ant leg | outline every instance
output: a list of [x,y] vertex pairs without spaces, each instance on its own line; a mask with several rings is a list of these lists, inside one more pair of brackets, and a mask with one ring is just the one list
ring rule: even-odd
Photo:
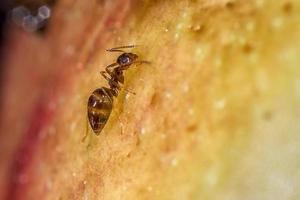
[[109,73],[107,74],[111,74],[111,71],[109,70],[110,68],[120,65],[118,63],[115,63],[111,64],[105,67],[105,71]]
[[113,47],[115,48],[108,49],[105,51],[114,52],[124,52],[124,51],[120,49],[129,48],[133,48],[138,46],[136,45],[127,45],[128,46]]
[[136,93],[123,87],[121,88],[123,88],[125,92],[135,95],[136,95]]
[[117,93],[122,89],[124,89],[125,92],[130,93],[134,95],[136,95],[136,93],[125,88],[124,87],[122,83],[120,82],[113,81],[109,80],[114,84],[114,86],[117,88],[115,92],[117,92]]
[[110,78],[105,74],[109,72],[103,71],[100,72],[101,74],[105,79],[111,83],[119,90],[122,88],[119,82],[111,80],[111,78]]
[[107,81],[111,81],[111,77],[109,77],[105,74],[108,73],[110,75],[109,73],[105,71],[101,71],[100,73]]
[[112,77],[113,77],[113,73],[111,69],[109,69],[115,66],[109,66],[105,68],[105,71]]
[[136,93],[132,91],[125,88],[124,87],[122,84],[123,83],[119,83],[113,82],[116,83],[116,86],[118,90],[121,90],[122,89],[126,92],[131,94],[136,95]]
[[118,120],[121,127],[121,135],[123,135],[124,131],[123,123],[121,121],[120,116],[118,116]]
[[[110,71],[106,72],[108,71],[101,71],[100,73],[109,83],[110,86],[111,84],[119,90],[120,89],[121,89],[120,83],[117,81],[112,80],[112,74],[111,76]],[[106,74],[109,74],[110,76],[109,78]]]
[[[110,78],[105,74],[109,72],[103,71],[102,71],[100,72],[103,77],[108,81],[109,81],[113,84],[114,84],[117,89],[115,92],[118,93],[118,90],[124,89],[125,91],[134,95],[136,95],[136,93],[124,88],[125,87],[121,86],[121,83],[114,81],[110,80],[112,79]],[[107,94],[106,91],[103,90],[103,93],[104,91],[106,95]]]
[[151,62],[143,60],[139,60],[141,61],[136,61],[132,63],[135,64],[139,64],[137,65],[144,64],[151,64]]
[[86,131],[85,135],[81,140],[82,143],[85,142],[86,138],[88,137],[89,131],[89,126],[88,128],[89,124],[88,126],[88,120],[86,116]]
[[[110,70],[106,69],[106,71],[101,71],[100,74],[109,82],[116,82],[111,80],[113,76],[113,74]],[[111,77],[109,77],[105,74],[107,74]]]

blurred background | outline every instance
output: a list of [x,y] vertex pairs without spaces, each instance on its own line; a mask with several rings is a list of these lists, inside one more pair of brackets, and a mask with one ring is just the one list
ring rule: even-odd
[[[51,16],[51,9],[55,5],[55,0],[1,0],[0,3],[0,63],[1,61],[0,70],[0,97],[4,96],[3,95],[3,78],[4,66],[3,62],[5,58],[4,59],[4,55],[3,49],[5,45],[5,40],[9,27],[13,26],[17,28],[22,29],[22,31],[28,32],[34,34],[38,34],[42,36],[45,31],[47,27],[48,22]],[[0,98],[0,109],[2,106],[2,98]]]

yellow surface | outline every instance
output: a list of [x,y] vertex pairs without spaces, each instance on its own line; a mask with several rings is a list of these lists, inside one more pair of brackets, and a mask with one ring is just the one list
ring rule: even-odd
[[[300,49],[300,1],[274,1],[270,0],[244,1],[209,0],[177,1],[150,1],[141,1],[133,8],[125,26],[112,32],[115,38],[100,49],[95,48],[85,69],[77,78],[70,95],[64,97],[59,107],[61,113],[49,129],[49,135],[35,161],[38,167],[33,171],[37,177],[28,194],[32,199],[47,190],[45,199],[174,199],[236,200],[246,199],[300,199],[300,194],[298,189],[300,182],[299,166],[300,144],[299,126],[300,110],[300,81],[299,77]],[[142,59],[150,61],[152,65],[141,65],[128,70],[125,76],[126,82],[125,87],[137,93],[135,96],[122,92],[115,102],[113,113],[107,125],[98,137],[89,132],[89,136],[83,144],[81,140],[86,131],[86,102],[92,90],[107,84],[98,71],[115,60],[118,54],[104,52],[104,48],[108,48],[128,44],[142,45],[134,50]]]

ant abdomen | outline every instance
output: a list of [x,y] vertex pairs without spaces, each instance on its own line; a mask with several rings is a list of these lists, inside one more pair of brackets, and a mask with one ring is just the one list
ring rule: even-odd
[[111,89],[103,87],[102,88],[96,89],[89,98],[88,101],[88,119],[93,130],[97,135],[99,134],[105,125],[111,113],[112,109],[112,103]]

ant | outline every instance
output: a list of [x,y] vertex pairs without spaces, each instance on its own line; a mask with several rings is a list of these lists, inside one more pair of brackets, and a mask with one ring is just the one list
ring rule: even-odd
[[134,45],[130,45],[126,46],[122,46],[109,49],[105,51],[114,52],[123,52],[117,59],[115,63],[106,66],[105,71],[100,72],[103,77],[108,81],[109,88],[105,87],[97,88],[99,89],[94,90],[88,100],[87,106],[87,110],[88,120],[93,131],[97,135],[99,135],[108,120],[112,110],[113,106],[113,98],[118,96],[120,90],[121,90],[124,83],[124,76],[123,72],[128,69],[131,65],[136,64],[141,64],[145,63],[149,64],[148,61],[137,60],[139,55],[133,53],[129,53],[122,50],[123,49],[137,47]]

